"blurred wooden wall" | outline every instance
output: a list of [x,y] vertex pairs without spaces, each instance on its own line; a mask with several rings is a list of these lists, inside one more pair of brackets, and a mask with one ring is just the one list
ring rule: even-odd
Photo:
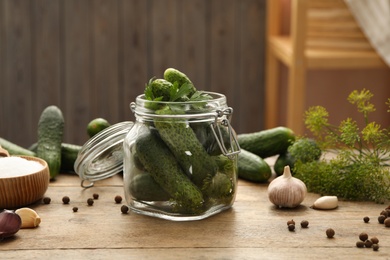
[[193,81],[198,89],[220,92],[227,96],[229,105],[234,108],[233,125],[237,132],[257,131],[263,129],[263,94],[264,74],[263,70],[265,26],[265,0],[38,0],[0,0],[0,136],[25,147],[36,141],[37,122],[42,111],[46,106],[57,105],[63,112],[65,119],[65,142],[82,144],[87,140],[86,125],[92,118],[101,117],[108,119],[111,123],[134,119],[128,104],[142,93],[146,82],[152,77],[161,77],[166,68],[173,67],[185,72]]

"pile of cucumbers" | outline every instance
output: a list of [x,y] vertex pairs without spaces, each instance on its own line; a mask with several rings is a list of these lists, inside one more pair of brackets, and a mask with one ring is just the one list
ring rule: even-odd
[[82,147],[79,145],[67,143],[63,143],[64,125],[64,118],[61,110],[56,105],[52,105],[45,108],[42,112],[39,119],[37,129],[37,142],[33,144],[28,148],[25,148],[3,138],[0,138],[0,145],[9,152],[10,155],[20,155],[38,157],[45,160],[48,165],[50,173],[50,179],[52,180],[56,178],[60,172],[74,172],[74,163]]
[[[237,136],[241,151],[238,157],[238,177],[253,182],[267,182],[272,175],[272,170],[269,164],[264,159],[269,157],[279,155],[278,159],[286,156],[288,148],[295,140],[295,133],[289,128],[281,126],[252,133],[240,134]],[[280,160],[274,169],[279,176],[281,174],[280,170],[284,168],[285,165],[291,164],[292,160]],[[279,167],[279,165],[283,165],[283,167]]]

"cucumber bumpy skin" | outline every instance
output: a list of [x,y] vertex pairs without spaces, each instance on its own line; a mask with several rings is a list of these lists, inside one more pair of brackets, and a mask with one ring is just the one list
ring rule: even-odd
[[170,99],[170,92],[173,87],[173,84],[170,82],[164,79],[155,79],[151,82],[149,87],[151,88],[154,98],[157,98],[162,97],[161,101],[169,101]]
[[38,124],[38,136],[37,157],[44,159],[47,163],[49,168],[50,174],[50,178],[53,179],[60,173],[61,165],[61,146],[63,137],[64,127],[64,119],[61,110],[57,107],[53,105],[48,107],[44,109],[40,117]]
[[218,171],[214,177],[210,179],[206,189],[202,191],[210,198],[216,199],[225,204],[231,203],[235,193],[236,185],[235,186],[237,175],[236,177],[237,167],[236,160],[232,160],[222,154],[217,156],[213,156],[218,166]]
[[172,83],[173,85],[176,81],[178,84],[180,88],[185,83],[190,85],[192,90],[191,91],[188,96],[189,97],[191,97],[196,91],[196,89],[194,85],[187,75],[186,75],[182,72],[176,69],[172,68],[169,68],[164,71],[164,76],[163,74],[164,79]]
[[193,184],[182,170],[172,153],[162,140],[153,132],[151,132],[138,137],[135,143],[137,153],[140,161],[158,184],[177,202],[176,209],[179,212],[191,214],[197,214],[201,211],[204,202],[202,193],[197,186]]
[[[196,186],[202,189],[205,189],[204,184],[205,178],[212,178],[216,173],[218,169],[218,165],[206,151],[201,143],[200,143],[191,127],[184,121],[180,119],[157,119],[154,121],[156,129],[157,129],[162,139],[169,148],[186,174]],[[166,109],[155,112],[158,114],[170,114],[169,110]]]
[[[74,164],[77,158],[78,154],[82,148],[82,146],[74,144],[66,143],[62,143],[61,146],[61,169],[59,170],[66,172],[74,172]],[[35,154],[37,150],[38,143],[33,143],[28,149]]]
[[129,191],[132,196],[137,200],[150,201],[168,201],[171,197],[166,191],[161,188],[159,184],[155,181],[152,175],[146,172],[142,172],[142,173],[135,175],[132,179],[129,186]]

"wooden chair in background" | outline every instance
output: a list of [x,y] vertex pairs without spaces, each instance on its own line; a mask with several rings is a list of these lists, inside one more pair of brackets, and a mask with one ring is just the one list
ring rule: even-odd
[[281,67],[279,61],[288,67],[287,106],[286,114],[287,118],[286,126],[292,129],[297,134],[304,134],[304,124],[303,120],[306,101],[306,72],[311,69],[341,69],[378,68],[387,66],[371,46],[368,40],[362,32],[350,11],[343,0],[291,0],[291,18],[290,35],[282,35],[281,30],[281,5],[280,0],[267,0],[267,43],[266,76],[265,127],[270,128],[278,125],[278,116],[281,112],[279,103],[280,89],[278,85]]

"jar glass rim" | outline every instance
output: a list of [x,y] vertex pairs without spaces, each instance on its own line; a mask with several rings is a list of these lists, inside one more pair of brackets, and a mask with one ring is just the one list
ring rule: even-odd
[[212,98],[213,99],[206,100],[202,100],[182,101],[156,101],[148,100],[145,98],[145,94],[141,94],[136,97],[136,103],[138,104],[146,102],[150,103],[169,104],[192,104],[208,102],[219,102],[223,103],[226,102],[226,96],[223,94],[215,92],[209,91],[201,91],[202,93],[210,95]]

